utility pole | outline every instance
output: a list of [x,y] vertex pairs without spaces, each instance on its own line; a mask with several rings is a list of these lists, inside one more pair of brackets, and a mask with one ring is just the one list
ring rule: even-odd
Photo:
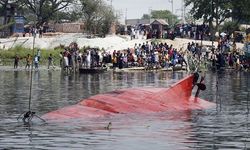
[[152,7],[147,8],[150,10],[148,10],[149,12],[149,19],[151,19]]
[[214,32],[215,34],[213,27],[213,21],[214,13],[213,0],[211,0],[211,6],[210,4],[211,8],[211,13],[210,11],[211,14],[209,22],[210,30],[211,34],[210,32],[211,36],[212,44],[212,49],[214,45]]
[[180,9],[176,9],[176,13],[175,11],[176,14],[178,10],[179,11],[181,12],[180,16],[183,24],[185,23],[185,7],[184,0],[182,0],[181,3],[181,8]]
[[110,3],[111,10],[113,10],[112,6],[113,8],[113,0],[106,0],[111,2]]
[[170,1],[172,10],[171,9],[172,13],[173,14],[174,14],[173,1],[174,0],[168,0]]
[[182,0],[182,18],[184,24],[185,22],[185,5],[184,0]]
[[113,0],[108,0],[106,1],[110,1],[110,6],[112,10],[113,4]]
[[125,27],[124,32],[125,30],[124,34],[127,35],[128,31],[127,33],[127,7],[125,10]]
[[125,10],[125,25],[127,25],[127,7]]
[[173,2],[173,0],[169,0],[169,2],[171,3],[172,11],[171,9],[172,14],[171,21],[172,26],[174,23],[173,24],[174,20],[173,18],[175,17],[173,17],[174,13]]

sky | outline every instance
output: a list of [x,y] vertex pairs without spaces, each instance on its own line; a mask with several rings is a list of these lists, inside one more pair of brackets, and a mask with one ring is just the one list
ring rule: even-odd
[[[111,1],[114,9],[116,10],[117,14],[120,14],[120,20],[125,20],[125,16],[127,16],[127,19],[138,19],[142,17],[144,13],[145,14],[149,14],[150,10],[166,10],[172,11],[172,5],[171,0],[106,0],[107,3],[111,5]],[[177,15],[177,16],[181,16],[182,12],[182,1],[184,0],[173,0],[173,13]]]

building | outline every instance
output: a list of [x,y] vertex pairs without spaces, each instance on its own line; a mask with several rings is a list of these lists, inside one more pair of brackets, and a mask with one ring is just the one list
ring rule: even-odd
[[152,29],[154,35],[158,38],[162,38],[164,34],[164,32],[168,30],[169,24],[163,19],[156,19],[149,25],[151,25],[151,29]]
[[125,25],[128,26],[136,26],[141,24],[145,25],[149,25],[150,24],[152,20],[150,19],[126,19],[125,21]]
[[50,29],[51,28],[55,29],[56,32],[71,33],[83,33],[84,29],[84,23],[58,23],[50,25]]
[[22,16],[14,16],[15,23],[13,25],[13,33],[24,33],[24,28],[25,18]]

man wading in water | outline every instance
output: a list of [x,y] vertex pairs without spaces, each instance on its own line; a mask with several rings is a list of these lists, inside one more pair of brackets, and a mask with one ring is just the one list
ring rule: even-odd
[[53,64],[53,60],[52,55],[51,53],[48,58],[48,69],[49,71],[51,65],[52,66],[54,70],[55,68]]
[[39,59],[37,55],[35,55],[34,62],[36,71],[37,69],[38,71],[39,61],[38,59]]
[[26,58],[26,64],[25,69],[28,69],[26,68],[30,69],[30,67],[32,59],[29,53]]
[[14,58],[14,69],[18,68],[18,66],[20,58],[19,58],[17,54]]

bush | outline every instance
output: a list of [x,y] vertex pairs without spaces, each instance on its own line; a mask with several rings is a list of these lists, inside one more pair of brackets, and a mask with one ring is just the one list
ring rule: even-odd
[[[0,55],[1,63],[4,65],[13,65],[14,59],[15,56],[17,55],[21,58],[20,63],[26,64],[26,60],[25,59],[28,54],[33,55],[33,50],[31,49],[20,46],[16,46],[12,48],[7,50],[1,50],[0,48]],[[60,65],[60,57],[59,53],[63,51],[65,47],[64,45],[61,45],[53,49],[40,49],[41,51],[40,65],[47,65],[49,56],[51,53],[54,60],[54,65]],[[91,48],[88,46],[86,47],[79,48],[81,52],[87,52],[85,51]],[[38,48],[35,48],[34,51],[34,55],[38,54],[37,53]],[[97,48],[95,48],[99,51],[101,49]]]
[[228,22],[225,22],[223,26],[221,26],[221,30],[220,28],[221,32],[227,32],[229,35],[233,33],[234,31],[239,30],[240,27],[238,23],[237,22],[233,22],[232,21]]
[[[28,48],[25,48],[21,46],[17,46],[7,50],[0,50],[0,58],[2,61],[3,65],[12,65],[14,60],[14,58],[17,54],[21,59],[21,61],[25,60],[25,59],[28,54],[33,55],[33,50]],[[57,65],[59,65],[60,60],[60,56],[59,55],[61,51],[63,51],[64,50],[59,48],[57,49],[52,49],[48,50],[44,49],[41,49],[41,57],[40,64],[43,65],[47,65],[49,55],[52,54],[54,60],[54,64]],[[34,55],[38,54],[37,53],[38,48],[35,48],[34,51]]]

